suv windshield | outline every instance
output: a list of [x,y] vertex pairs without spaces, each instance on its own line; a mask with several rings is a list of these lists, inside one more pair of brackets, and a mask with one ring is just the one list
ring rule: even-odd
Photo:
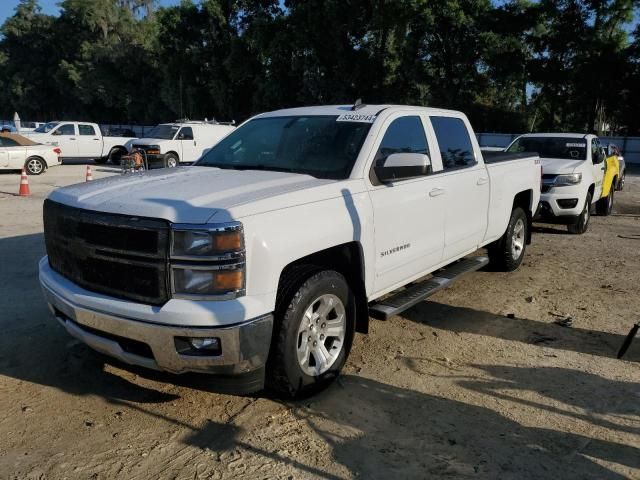
[[361,147],[371,126],[371,123],[339,121],[337,116],[288,116],[286,117],[271,117],[254,119],[239,127],[215,146],[198,161],[195,165],[234,169],[284,171],[311,175],[319,178],[334,179],[343,179],[349,176]]
[[512,143],[506,151],[511,153],[526,152],[537,152],[541,158],[587,160],[587,144],[585,139],[572,137],[521,137]]
[[145,137],[149,138],[169,140],[173,139],[176,133],[180,127],[176,125],[159,124],[152,129]]
[[35,129],[34,132],[41,133],[47,133],[56,127],[59,123],[60,122],[48,122]]

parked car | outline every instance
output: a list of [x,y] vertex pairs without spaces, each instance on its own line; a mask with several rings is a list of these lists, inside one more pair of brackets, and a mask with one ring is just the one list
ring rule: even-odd
[[31,132],[46,124],[43,122],[22,121],[20,125],[20,133],[22,134]]
[[94,160],[98,163],[105,163],[109,161],[118,165],[122,156],[127,153],[125,146],[130,137],[113,137],[104,135],[97,123],[68,121],[54,121],[43,125],[25,135],[40,143],[58,146],[62,151],[62,160],[69,159],[81,159]]
[[171,168],[182,162],[193,162],[197,160],[207,151],[229,133],[235,129],[233,125],[214,122],[195,121],[162,124],[158,125],[151,130],[146,138],[129,141],[126,146],[129,151],[140,149],[145,151],[150,165],[158,165]]
[[626,179],[626,164],[621,152],[618,146],[612,143],[607,146],[607,156],[609,157],[613,155],[617,156],[619,168],[619,174],[617,183],[616,188],[617,191],[622,191],[624,187]]
[[[540,197],[541,162],[536,154],[498,153],[485,160],[466,116],[456,111],[406,106],[360,105],[286,109],[255,116],[229,134],[191,167],[100,180],[54,190],[44,204],[44,226],[47,254],[38,265],[44,295],[60,324],[71,334],[93,348],[131,364],[177,373],[193,371],[236,377],[236,391],[252,392],[265,386],[283,395],[299,396],[315,392],[336,377],[347,359],[355,332],[368,332],[369,315],[387,319],[418,303],[462,275],[491,263],[494,269],[513,271],[520,265],[531,237],[530,223]],[[488,256],[468,256],[481,247],[488,247]]]
[[7,133],[2,133],[0,136],[0,169],[9,170],[18,170],[24,168],[29,175],[39,175],[44,172],[50,167],[61,164],[60,156],[61,152],[60,148],[39,144],[27,138],[17,134]]
[[567,225],[568,231],[574,234],[581,234],[587,231],[590,218],[592,205],[595,204],[599,213],[609,212],[613,201],[613,194],[602,198],[606,164],[606,156],[601,146],[599,138],[595,135],[570,133],[537,133],[523,135],[515,139],[506,150],[511,153],[529,151],[538,153],[543,163],[543,175],[542,192],[539,213],[537,219],[544,222]]

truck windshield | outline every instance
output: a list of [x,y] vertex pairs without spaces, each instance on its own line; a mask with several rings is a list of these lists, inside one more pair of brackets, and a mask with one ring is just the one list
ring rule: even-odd
[[521,137],[512,143],[507,150],[507,152],[515,153],[524,152],[537,152],[541,158],[587,160],[587,144],[585,139],[572,137]]
[[56,127],[59,123],[60,122],[48,122],[35,129],[34,132],[41,133],[47,133]]
[[363,122],[339,121],[337,116],[289,116],[285,117],[271,117],[254,119],[239,127],[215,146],[198,161],[196,165],[231,169],[284,171],[311,175],[319,178],[336,179],[343,179],[348,177],[371,125]]
[[172,140],[180,127],[176,125],[159,124],[152,129],[149,133],[145,135],[148,138],[161,139],[168,140]]

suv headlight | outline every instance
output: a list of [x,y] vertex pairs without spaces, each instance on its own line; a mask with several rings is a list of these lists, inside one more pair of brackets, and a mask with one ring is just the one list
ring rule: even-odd
[[556,176],[553,186],[567,186],[576,185],[580,183],[582,179],[582,173],[574,173],[572,174],[564,174]]
[[239,222],[206,226],[174,225],[172,231],[170,259],[172,296],[176,298],[185,298],[198,300],[228,300],[244,295],[245,283],[245,257],[244,238],[242,226]]

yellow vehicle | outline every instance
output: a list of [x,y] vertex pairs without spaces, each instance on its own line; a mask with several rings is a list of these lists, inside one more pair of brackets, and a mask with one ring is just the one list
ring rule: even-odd
[[608,215],[611,213],[614,201],[614,192],[618,183],[619,173],[619,168],[620,170],[618,156],[613,154],[607,157],[604,163],[605,171],[603,178],[601,199],[596,202],[596,213],[599,215]]

